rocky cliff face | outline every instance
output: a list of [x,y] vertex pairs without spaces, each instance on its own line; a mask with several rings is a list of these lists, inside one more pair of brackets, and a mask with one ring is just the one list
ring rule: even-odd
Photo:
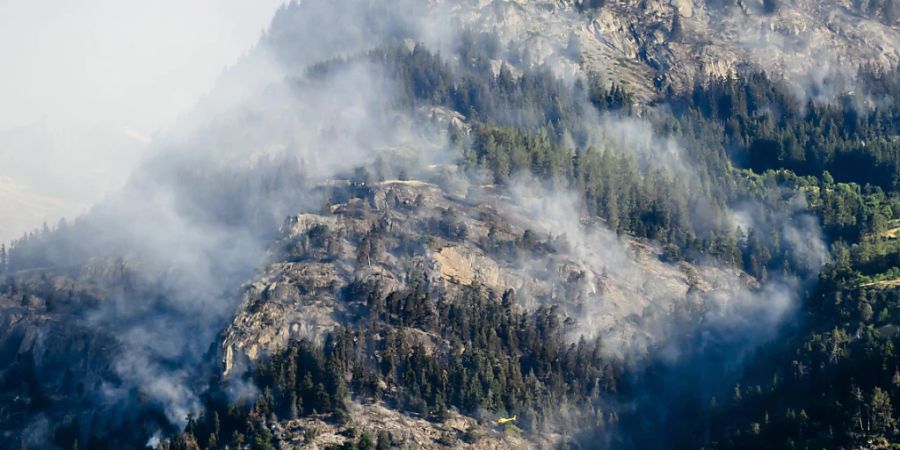
[[[554,305],[566,316],[565,324],[573,342],[583,336],[602,337],[608,356],[636,362],[669,336],[665,325],[681,314],[699,316],[713,304],[754,283],[749,277],[715,267],[664,263],[656,246],[606,232],[590,242],[562,234],[565,229],[549,230],[527,212],[528,198],[514,199],[488,189],[472,189],[468,199],[452,196],[437,186],[426,182],[393,180],[368,185],[332,184],[330,199],[319,214],[303,214],[289,217],[270,253],[273,260],[259,276],[245,285],[241,308],[222,334],[218,352],[224,377],[240,377],[245,369],[263,362],[296,339],[318,340],[359,319],[372,300],[356,293],[353,286],[377,284],[384,296],[425,280],[429,294],[451,298],[458,290],[474,287],[500,293],[511,290],[524,310]],[[341,441],[344,427],[373,433],[386,428],[406,448],[439,448],[450,443],[466,445],[461,436],[480,436],[471,441],[476,448],[523,448],[543,444],[534,435],[523,441],[516,434],[498,433],[490,419],[459,416],[437,424],[375,404],[356,404],[349,409],[349,423],[339,427],[311,418],[274,423],[283,441],[321,445]],[[410,326],[402,332],[432,353],[450,350],[441,338]],[[579,229],[592,226],[576,216],[568,218]],[[303,433],[317,436],[304,442]],[[544,445],[554,441],[550,432]]]
[[[513,209],[501,206],[506,199],[488,194],[475,203],[448,195],[435,185],[414,181],[388,181],[373,187],[369,196],[326,205],[324,214],[304,214],[290,217],[272,253],[276,260],[256,279],[246,285],[241,309],[223,334],[221,349],[225,375],[230,373],[238,360],[258,361],[283,346],[291,339],[319,339],[338,325],[353,320],[355,309],[364,307],[365,299],[345,295],[351,283],[379,282],[386,294],[407,287],[410,279],[425,278],[436,291],[476,285],[500,292],[511,289],[520,294],[522,307],[532,309],[542,305],[559,305],[566,310],[574,327],[576,318],[591,320],[582,329],[600,330],[625,342],[641,342],[642,351],[656,338],[640,327],[641,315],[650,315],[653,308],[669,311],[692,290],[715,291],[726,275],[718,269],[661,262],[659,248],[624,238],[596,244],[598,250],[616,253],[625,247],[630,253],[622,264],[635,264],[627,277],[609,276],[622,268],[603,266],[616,260],[600,253],[586,258],[571,251],[565,236],[541,233],[539,221],[522,217]],[[587,305],[604,304],[586,317]]]
[[522,62],[547,65],[560,75],[570,77],[584,71],[600,73],[610,83],[619,84],[645,101],[670,88],[677,90],[688,89],[697,78],[735,76],[748,70],[761,70],[793,80],[800,90],[826,90],[830,78],[852,76],[859,66],[867,64],[890,66],[900,62],[900,28],[892,6],[873,10],[851,0],[634,0],[605,2],[546,0],[542,1],[481,1],[456,5],[451,9],[463,23],[476,29],[499,34],[501,42],[512,42],[529,56]]
[[402,413],[379,404],[351,404],[349,414],[350,420],[344,425],[336,425],[323,418],[308,418],[284,421],[273,425],[276,438],[286,446],[313,449],[322,449],[346,443],[351,438],[361,433],[376,435],[380,432],[387,433],[390,437],[392,447],[410,449],[436,449],[452,448],[484,450],[552,448],[552,443],[560,437],[550,432],[543,438],[526,437],[519,431],[514,430],[500,431],[486,423],[454,413],[448,419],[438,423]]

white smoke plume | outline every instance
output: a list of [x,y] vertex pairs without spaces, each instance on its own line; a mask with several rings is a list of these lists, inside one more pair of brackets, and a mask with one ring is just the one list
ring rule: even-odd
[[[761,285],[736,269],[711,260],[695,267],[662,261],[659,251],[611,231],[601,222],[589,218],[577,196],[567,192],[549,191],[532,182],[519,182],[512,187],[513,211],[517,217],[539,218],[528,222],[539,235],[551,235],[565,243],[564,254],[582,271],[585,278],[576,302],[562,305],[565,314],[575,319],[577,326],[570,331],[572,339],[600,337],[607,355],[629,361],[647,361],[648,357],[665,359],[676,362],[682,353],[703,351],[696,348],[682,348],[697,342],[683,342],[682,337],[705,333],[728,334],[746,350],[750,350],[774,336],[782,322],[797,308],[803,280],[792,277],[775,277]],[[784,239],[789,242],[795,258],[812,261],[813,267],[822,267],[826,254],[819,227],[812,217],[798,212],[798,217],[784,221]],[[545,261],[534,261],[535,266],[547,265]]]
[[[188,413],[197,413],[205,383],[204,355],[240,299],[236,288],[265,262],[267,247],[286,215],[320,207],[322,201],[311,193],[310,186],[323,180],[347,175],[355,167],[371,165],[379,156],[386,157],[405,146],[424,150],[423,160],[434,160],[427,153],[443,150],[443,134],[432,131],[428,118],[398,114],[392,104],[394,86],[374,63],[335,61],[327,76],[306,75],[308,65],[335,56],[353,56],[383,43],[384,39],[362,34],[353,39],[339,41],[335,47],[278,43],[272,35],[264,38],[257,49],[224,75],[212,93],[153,143],[148,158],[130,178],[125,187],[68,227],[65,238],[82,254],[94,256],[125,255],[123,260],[94,259],[90,264],[100,272],[110,272],[109,264],[122,264],[121,276],[112,280],[110,297],[85,314],[85,324],[115,337],[122,347],[113,357],[113,368],[122,383],[102,390],[101,403],[115,405],[127,402],[135,389],[164,410],[171,424],[183,424]],[[328,15],[306,30],[315,41],[340,36],[339,24],[362,29],[362,23],[347,23],[334,5],[314,4]],[[400,24],[386,23],[383,34],[400,33]],[[360,9],[359,21],[367,19]]]

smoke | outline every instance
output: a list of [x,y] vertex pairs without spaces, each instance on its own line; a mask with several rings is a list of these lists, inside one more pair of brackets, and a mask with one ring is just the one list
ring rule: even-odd
[[147,442],[145,446],[146,447],[152,448],[156,448],[160,443],[160,441],[161,437],[160,432],[155,432],[150,438]]
[[883,67],[893,67],[900,63],[900,56],[894,47],[900,36],[896,28],[882,23],[845,5],[830,4],[826,2],[794,1],[743,2],[741,8],[733,8],[723,14],[724,19],[719,25],[735,31],[735,42],[746,54],[747,60],[769,74],[782,76],[803,107],[807,102],[832,103],[848,95],[854,95],[858,108],[879,103],[881,99],[871,97],[866,91],[866,85],[857,79],[857,72],[862,65],[872,64]]
[[743,202],[729,211],[731,222],[745,232],[753,232],[763,236],[781,236],[788,250],[786,263],[791,267],[807,274],[807,278],[812,279],[818,275],[818,271],[829,261],[829,253],[821,227],[817,219],[808,213],[808,205],[804,194],[781,189],[774,189],[770,192],[777,198]]
[[[557,252],[552,256],[527,256],[517,262],[519,269],[543,283],[555,284],[551,295],[527,282],[516,294],[524,306],[555,305],[566,319],[566,329],[570,341],[599,338],[604,356],[628,368],[621,393],[608,395],[595,407],[618,413],[622,424],[586,430],[571,437],[570,444],[590,448],[680,448],[672,439],[686,436],[685,430],[702,424],[702,418],[695,415],[707,410],[711,398],[725,398],[748,361],[762,345],[774,340],[796,315],[804,296],[828,257],[818,220],[808,214],[802,198],[777,191],[787,197],[778,203],[744,202],[728,213],[734,225],[766,237],[783,239],[786,252],[785,267],[791,267],[796,274],[771,273],[765,280],[756,280],[724,261],[710,259],[690,264],[667,260],[656,246],[610,230],[602,221],[591,218],[578,194],[543,186],[534,180],[520,179],[510,185],[509,198],[502,209],[511,222],[530,229],[538,236],[547,236]],[[561,430],[572,426],[567,417],[580,417],[579,411],[563,408],[551,421]]]
[[657,135],[649,121],[636,118],[618,117],[610,115],[603,115],[597,119],[598,125],[593,127],[597,132],[595,145],[614,152],[631,156],[640,165],[639,169],[643,173],[654,171],[661,171],[676,178],[694,181],[698,180],[697,172],[693,170],[676,138]]
[[[258,49],[226,73],[209,96],[153,141],[145,162],[132,174],[125,186],[60,233],[73,253],[67,259],[83,261],[100,273],[116,273],[104,282],[108,296],[77,320],[116,339],[121,347],[110,356],[116,379],[97,391],[97,402],[109,410],[127,409],[139,391],[143,404],[162,410],[171,424],[183,425],[188,414],[200,411],[200,398],[213,369],[207,365],[210,346],[238,306],[238,287],[266,262],[267,248],[287,215],[317,209],[322,205],[310,187],[326,179],[347,177],[355,167],[372,165],[380,157],[405,165],[404,147],[420,150],[417,161],[439,161],[445,148],[443,130],[435,132],[427,118],[396,111],[394,85],[377,65],[358,58],[351,62],[335,61],[316,71],[308,71],[308,64],[325,58],[316,44],[303,45],[266,36]],[[333,15],[304,30],[323,39],[341,35],[341,8],[310,2]],[[327,57],[366,50],[384,42],[381,34],[340,41]],[[402,29],[386,23],[385,35]],[[360,23],[345,24],[363,29]]]
[[322,201],[309,193],[314,183],[346,173],[358,166],[371,165],[380,153],[410,142],[425,150],[441,140],[420,135],[413,118],[392,115],[387,104],[389,90],[373,66],[352,64],[321,80],[300,80],[267,87],[237,109],[220,112],[209,124],[199,125],[188,138],[161,150],[132,179],[125,191],[97,209],[86,219],[107,232],[103,244],[119,251],[126,249],[137,259],[135,270],[149,287],[146,297],[125,295],[99,307],[89,318],[93,326],[115,334],[125,347],[115,366],[118,375],[164,406],[170,421],[180,424],[188,412],[197,410],[195,375],[186,370],[199,362],[218,331],[234,311],[237,285],[265,262],[267,245],[277,232],[277,227],[288,214],[317,209]]
[[[589,145],[633,158],[642,177],[651,174],[678,181],[669,201],[675,202],[685,194],[689,199],[688,220],[699,232],[731,233],[744,239],[740,245],[746,245],[748,232],[785,250],[776,265],[784,270],[766,274],[758,281],[738,269],[741,262],[703,258],[689,265],[665,259],[659,248],[616,233],[603,222],[592,218],[577,193],[545,187],[533,180],[519,180],[510,187],[513,217],[552,240],[576,269],[560,269],[544,258],[521,262],[528,273],[550,280],[568,277],[564,273],[577,273],[578,283],[559,281],[563,295],[548,296],[525,290],[517,297],[558,304],[564,315],[575,321],[568,329],[571,340],[599,337],[605,355],[631,368],[625,394],[606,399],[606,406],[624,418],[621,426],[589,431],[574,437],[572,443],[588,448],[631,447],[679,448],[667,438],[685,437],[685,427],[695,427],[703,421],[693,415],[707,410],[710,399],[730,390],[747,362],[761,346],[775,339],[794,318],[806,294],[830,256],[818,219],[811,215],[804,197],[793,190],[770,185],[750,197],[743,196],[723,206],[725,195],[714,196],[704,174],[730,168],[709,168],[689,156],[676,137],[658,134],[649,121],[607,115],[587,118],[586,128],[592,131]],[[659,430],[658,434],[646,435],[646,430]],[[566,424],[563,412],[558,422]]]
[[[735,353],[743,354],[770,339],[784,320],[796,309],[804,280],[791,276],[776,276],[761,285],[736,269],[712,260],[692,267],[684,264],[664,262],[658,250],[617,234],[598,221],[590,219],[577,195],[570,192],[547,190],[532,181],[519,181],[510,188],[513,214],[540,234],[547,235],[564,244],[563,255],[578,268],[582,277],[578,293],[569,296],[570,301],[556,297],[566,315],[575,319],[577,325],[569,330],[573,341],[581,337],[600,337],[608,356],[631,362],[645,362],[658,358],[674,363],[680,361],[684,353],[702,353],[696,342],[685,342],[684,336],[696,336],[706,339],[728,339],[730,345],[741,346]],[[812,269],[809,277],[814,278],[827,256],[819,227],[815,219],[798,209],[776,224],[781,227],[796,266]],[[747,227],[762,233],[772,224],[761,220]],[[534,267],[547,266],[547,260],[523,262]],[[525,291],[522,296],[527,298],[535,293]]]

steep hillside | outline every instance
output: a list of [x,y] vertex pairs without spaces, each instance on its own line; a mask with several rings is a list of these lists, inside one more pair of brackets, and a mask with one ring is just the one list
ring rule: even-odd
[[[384,340],[397,338],[397,344],[451,366],[453,360],[473,351],[491,351],[490,338],[463,337],[452,324],[454,309],[465,310],[473,294],[485,309],[501,306],[524,316],[544,314],[559,329],[551,336],[562,345],[596,338],[594,351],[612,371],[630,364],[642,364],[670,338],[678,315],[689,321],[714,320],[726,301],[743,301],[754,281],[714,267],[661,262],[659,248],[635,240],[611,235],[595,235],[596,240],[576,242],[523,214],[530,197],[516,199],[474,188],[467,199],[454,197],[428,182],[395,180],[371,184],[351,183],[322,187],[331,192],[322,213],[291,216],[271,252],[274,260],[258,278],[246,286],[241,308],[222,336],[219,352],[226,386],[246,368],[265,363],[301,341],[322,344],[346,333],[359,334],[347,350],[356,356],[343,361],[354,404],[341,413],[357,433],[388,433],[395,445],[438,447],[461,442],[465,433],[477,448],[541,446],[554,444],[571,424],[542,407],[522,405],[511,399],[493,407],[488,399],[468,400],[448,398],[437,401],[409,384],[410,361],[399,363],[397,376],[381,369],[393,350]],[[277,442],[343,442],[333,424],[307,420],[269,421]],[[518,415],[529,431],[498,435],[495,420],[502,414]],[[276,417],[299,416],[305,408],[273,397],[272,413]],[[529,349],[522,349],[509,356],[516,372],[528,373]],[[413,421],[420,416],[430,417],[411,431],[389,421]],[[402,409],[399,418],[380,419],[389,412],[382,405]],[[570,225],[568,232],[583,230],[575,210]],[[551,381],[538,369],[537,385]],[[445,410],[448,406],[472,417],[459,417]],[[598,395],[591,402],[602,412],[604,403]],[[273,384],[274,393],[292,388]],[[508,339],[499,328],[493,338]],[[566,414],[578,417],[580,405]],[[585,402],[573,391],[571,401]],[[302,437],[309,430],[317,430],[312,438]],[[512,441],[491,443],[499,437]]]
[[[663,336],[649,334],[655,327],[643,323],[687,306],[688,290],[696,291],[695,300],[701,303],[706,292],[746,288],[755,283],[745,275],[681,263],[666,264],[660,260],[661,251],[653,245],[611,235],[599,235],[592,242],[570,242],[564,233],[556,234],[539,220],[525,218],[515,200],[492,193],[468,199],[454,198],[434,185],[417,181],[390,181],[361,187],[366,196],[324,206],[325,215],[304,214],[290,217],[274,250],[274,259],[258,280],[247,286],[241,310],[225,332],[222,345],[225,375],[231,371],[235,358],[247,357],[254,362],[286,346],[289,341],[305,338],[319,340],[339,325],[353,322],[369,300],[344,296],[351,284],[378,285],[383,294],[410,289],[421,281],[436,291],[433,295],[454,296],[467,286],[500,293],[510,290],[517,292],[523,309],[532,310],[540,306],[556,306],[564,315],[560,318],[572,328],[572,338],[602,336],[610,355],[639,358]],[[347,195],[351,188],[336,187],[332,199]],[[565,217],[577,231],[579,217]],[[737,283],[743,276],[747,287]],[[589,248],[571,248],[578,243]]]
[[27,235],[0,256],[0,448],[391,448],[845,448],[898,439],[894,410],[895,279],[900,261],[893,233],[900,210],[900,85],[897,67],[900,39],[892,2],[786,1],[448,1],[305,0],[282,6],[257,48],[228,71],[207,98],[155,143],[150,157],[123,189],[78,219]]
[[792,81],[798,91],[811,97],[836,95],[855,89],[852,80],[858,67],[869,64],[891,67],[900,63],[900,33],[898,7],[892,2],[854,2],[847,0],[810,1],[804,0],[660,0],[597,1],[584,0],[492,1],[451,2],[432,0],[429,19],[438,22],[434,16],[450,19],[474,30],[495,34],[500,42],[519,50],[497,59],[522,68],[533,65],[546,65],[559,76],[570,79],[591,72],[601,74],[606,83],[620,85],[640,99],[651,100],[673,88],[676,92],[691,88],[694,82],[712,77],[736,76],[758,70]]

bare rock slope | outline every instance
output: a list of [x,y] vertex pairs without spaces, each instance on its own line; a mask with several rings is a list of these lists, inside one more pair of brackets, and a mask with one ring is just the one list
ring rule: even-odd
[[848,0],[633,0],[597,2],[572,0],[498,1],[461,2],[450,8],[458,20],[474,29],[498,34],[502,42],[514,42],[528,54],[527,63],[547,65],[562,76],[572,76],[584,71],[595,72],[645,99],[671,88],[677,91],[687,88],[698,78],[736,76],[749,70],[762,70],[794,81],[798,88],[811,91],[825,89],[829,78],[851,75],[862,65],[894,66],[900,62],[900,31],[897,8],[890,1],[877,8]]
[[[567,330],[573,342],[582,336],[603,338],[605,353],[614,358],[640,360],[667,335],[666,325],[682,312],[693,311],[696,315],[754,282],[747,277],[721,268],[664,262],[656,246],[611,233],[598,223],[582,223],[575,211],[555,226],[550,211],[536,216],[532,198],[525,192],[513,198],[486,190],[467,199],[451,196],[434,184],[395,180],[364,186],[332,187],[332,199],[319,214],[301,214],[289,218],[271,252],[273,262],[254,280],[244,285],[242,307],[221,335],[219,351],[225,378],[236,376],[299,339],[322,340],[325,335],[360,318],[368,300],[354,295],[352,285],[377,281],[385,295],[426,279],[429,290],[446,296],[459,289],[476,288],[501,293],[512,289],[521,309],[555,305],[564,314]],[[460,416],[458,412],[442,423],[429,422],[376,404],[352,404],[345,426],[311,418],[279,422],[280,442],[304,443],[320,447],[340,439],[343,427],[373,433],[386,429],[406,448],[439,448],[450,442],[461,446],[468,445],[463,437],[477,435],[474,448],[523,448],[542,445],[532,435],[525,441],[516,434],[499,432],[489,419]],[[435,352],[447,350],[441,338],[414,328],[401,330]],[[301,435],[316,436],[307,442]],[[555,204],[560,199],[544,199]]]

